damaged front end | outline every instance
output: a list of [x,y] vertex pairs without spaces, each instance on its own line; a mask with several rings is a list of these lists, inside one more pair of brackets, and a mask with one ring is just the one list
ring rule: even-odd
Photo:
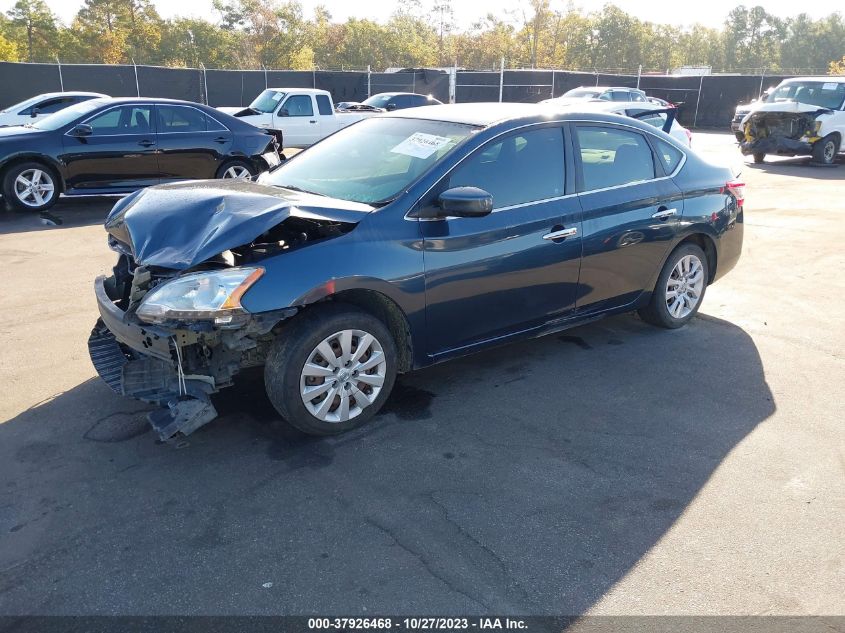
[[793,108],[785,108],[783,104],[768,104],[772,106],[780,105],[780,110],[760,108],[746,115],[741,126],[744,139],[740,144],[742,155],[771,154],[791,156],[812,154],[813,144],[820,139],[819,133],[822,123],[818,118],[821,114],[829,114],[831,110],[800,104],[791,104]]
[[209,396],[232,384],[234,376],[244,369],[263,365],[279,324],[299,311],[293,305],[257,314],[249,313],[240,305],[241,296],[264,275],[263,261],[272,256],[302,247],[310,243],[340,236],[354,228],[356,222],[340,220],[343,213],[354,214],[357,210],[348,209],[321,214],[305,205],[306,199],[280,195],[276,190],[252,184],[221,184],[211,187],[198,184],[181,188],[182,196],[172,197],[179,186],[149,189],[118,202],[106,222],[111,248],[120,254],[112,275],[95,280],[95,293],[100,316],[88,339],[90,357],[99,375],[117,393],[164,407],[148,415],[149,421],[164,441],[180,433],[186,436],[218,416]]

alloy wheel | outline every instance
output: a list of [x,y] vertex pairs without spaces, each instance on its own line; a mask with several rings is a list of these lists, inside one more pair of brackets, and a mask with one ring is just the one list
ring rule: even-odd
[[835,157],[835,144],[833,140],[830,140],[825,143],[823,150],[824,159],[826,163],[832,163]]
[[668,279],[665,294],[666,303],[669,314],[676,319],[683,319],[693,311],[700,300],[704,286],[704,266],[698,257],[694,255],[685,255],[675,265]]
[[365,408],[375,402],[384,384],[387,369],[386,358],[382,346],[374,336],[362,330],[351,329],[334,333],[322,340],[309,355],[301,371],[300,394],[307,410],[316,418],[324,422],[335,423],[345,422],[359,416]]
[[22,171],[15,180],[14,187],[15,194],[18,200],[25,206],[35,208],[40,207],[50,202],[55,194],[55,186],[52,178],[46,170],[32,168]]
[[243,179],[250,178],[252,175],[249,170],[245,167],[241,165],[234,165],[225,170],[223,174],[223,179]]

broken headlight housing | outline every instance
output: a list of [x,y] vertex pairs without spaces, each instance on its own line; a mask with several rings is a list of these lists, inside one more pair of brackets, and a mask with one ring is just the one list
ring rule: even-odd
[[241,296],[264,274],[264,269],[259,267],[239,267],[185,275],[164,283],[148,293],[135,313],[141,321],[152,323],[160,323],[168,321],[193,320],[213,320],[216,325],[225,325],[231,323],[236,315],[246,313],[240,303]]

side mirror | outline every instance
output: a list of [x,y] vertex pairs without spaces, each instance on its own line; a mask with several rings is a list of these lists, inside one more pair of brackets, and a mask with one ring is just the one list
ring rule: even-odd
[[33,107],[30,112],[30,114],[31,118],[35,118],[39,115],[40,111],[38,107]]
[[493,208],[493,196],[485,190],[475,187],[455,187],[443,192],[438,199],[439,206],[444,216],[465,217],[482,217],[491,213]]
[[289,110],[288,109],[283,107],[279,109],[278,114],[279,116],[286,117],[290,116]]
[[69,135],[76,137],[87,137],[93,135],[93,130],[91,126],[86,124],[79,124],[70,130]]
[[385,109],[388,111],[393,111],[397,109],[397,105],[394,103],[388,103]]

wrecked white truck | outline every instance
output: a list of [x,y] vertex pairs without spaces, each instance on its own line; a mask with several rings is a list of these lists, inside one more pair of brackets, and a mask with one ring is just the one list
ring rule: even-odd
[[751,155],[756,163],[763,162],[767,154],[786,156],[810,155],[816,163],[832,165],[842,147],[842,141],[845,136],[845,77],[815,77],[811,78],[796,78],[784,80],[767,98],[765,102],[758,102],[743,118],[739,128],[743,138],[739,146],[743,155]]

